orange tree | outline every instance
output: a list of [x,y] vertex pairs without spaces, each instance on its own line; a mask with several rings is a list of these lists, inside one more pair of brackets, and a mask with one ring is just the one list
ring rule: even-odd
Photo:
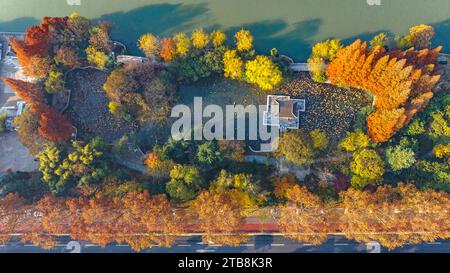
[[241,229],[243,226],[244,220],[241,209],[233,203],[231,199],[225,194],[219,194],[207,192],[202,192],[193,203],[191,207],[194,211],[196,215],[195,219],[201,231],[205,233],[203,237],[203,242],[211,242],[230,245],[238,245],[247,240],[246,236],[243,236]]
[[368,116],[367,122],[369,136],[376,142],[385,142],[410,121],[413,116],[427,104],[433,94],[432,89],[440,78],[435,72],[435,65],[441,47],[432,50],[426,49],[418,51],[411,49],[405,51],[397,50],[386,53],[384,48],[376,46],[369,50],[366,44],[358,40],[349,46],[344,48],[337,53],[337,57],[330,64],[327,70],[327,75],[332,84],[354,86],[369,91],[374,97],[374,104],[377,111]]

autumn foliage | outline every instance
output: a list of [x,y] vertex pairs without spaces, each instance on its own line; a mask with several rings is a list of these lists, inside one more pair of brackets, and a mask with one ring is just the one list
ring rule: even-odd
[[45,104],[44,98],[44,94],[41,87],[37,84],[9,78],[3,79],[4,83],[14,90],[18,97],[25,101],[30,107],[32,113],[39,116],[39,126],[38,131],[41,136],[48,140],[59,143],[69,139],[73,130],[72,123],[67,117],[53,109],[53,108]]
[[246,240],[245,236],[239,232],[244,222],[244,219],[240,210],[232,201],[228,195],[208,192],[203,192],[198,196],[193,205],[193,207],[198,216],[197,219],[199,227],[206,235],[202,238],[206,242],[222,243],[229,245],[238,245]]
[[40,115],[38,132],[44,138],[53,142],[60,143],[67,141],[71,136],[73,129],[71,121],[64,115],[60,113],[52,108],[46,105],[41,105],[39,111]]
[[442,48],[417,50],[411,49],[405,51],[397,50],[386,53],[384,49],[377,46],[371,49],[367,49],[367,44],[358,40],[351,45],[339,51],[335,60],[331,62],[327,70],[327,75],[331,83],[355,87],[369,91],[374,97],[374,103],[377,111],[368,117],[368,132],[373,141],[380,142],[385,142],[408,122],[416,112],[424,107],[432,96],[432,89],[441,77],[435,74],[435,65],[439,53]]
[[36,84],[29,82],[14,79],[10,78],[3,78],[3,82],[13,90],[19,98],[26,102],[31,107],[31,111],[35,113],[40,107],[44,102],[44,94],[42,89]]
[[175,41],[171,38],[163,38],[161,41],[161,46],[160,55],[163,59],[165,62],[169,62],[173,60],[176,56],[176,46]]
[[[175,208],[164,195],[151,196],[148,192],[132,191],[118,196],[110,196],[99,194],[90,197],[62,198],[47,196],[33,204],[27,204],[18,194],[10,194],[0,198],[0,215],[3,221],[0,227],[0,241],[10,240],[10,233],[24,232],[20,239],[48,248],[53,247],[57,241],[56,234],[69,234],[74,240],[87,240],[103,246],[113,242],[129,244],[133,249],[138,251],[155,245],[170,246],[179,234],[191,232],[202,232],[204,241],[208,243],[238,245],[247,239],[243,230],[245,219],[242,214],[242,209],[229,199],[229,195],[207,192],[202,192],[188,208]],[[430,190],[419,190],[411,184],[400,183],[396,186],[385,185],[374,191],[362,191],[351,188],[340,193],[339,202],[326,202],[303,186],[297,185],[289,178],[281,183],[286,184],[282,194],[287,201],[277,207],[276,221],[280,231],[288,237],[310,244],[321,244],[330,233],[343,233],[347,238],[361,242],[379,241],[381,245],[391,249],[410,243],[429,242],[450,237],[450,220],[448,216],[450,209],[450,197],[447,193]],[[25,213],[27,211],[36,211],[40,213],[39,217]]]
[[[33,70],[33,57],[37,56],[43,58],[48,57],[52,43],[56,42],[57,38],[60,37],[60,30],[67,26],[68,17],[45,17],[42,21],[40,25],[31,27],[27,29],[24,40],[15,39],[11,39],[10,42],[12,49],[16,52],[18,60],[26,73],[31,76],[36,76]],[[35,57],[34,60],[38,60]]]

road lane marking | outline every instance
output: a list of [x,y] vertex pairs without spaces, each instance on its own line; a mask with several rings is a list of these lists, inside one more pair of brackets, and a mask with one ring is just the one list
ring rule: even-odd
[[189,247],[193,245],[188,244],[180,244],[177,246],[182,247]]
[[256,245],[252,244],[241,244],[241,246],[248,247],[253,247]]
[[200,250],[196,250],[196,252],[202,253],[211,252],[215,252],[215,250],[201,249]]
[[213,247],[221,247],[224,245],[218,244],[211,244],[208,246]]
[[285,244],[278,244],[274,243],[276,244],[271,244],[271,246],[285,246]]

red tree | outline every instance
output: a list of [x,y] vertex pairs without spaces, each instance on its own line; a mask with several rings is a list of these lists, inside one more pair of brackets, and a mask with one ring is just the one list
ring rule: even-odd
[[58,18],[60,17],[45,17],[40,25],[28,28],[26,32],[24,41],[17,39],[11,39],[10,42],[12,49],[16,52],[19,62],[28,75],[34,76],[31,69],[33,65],[31,59],[33,56],[48,57],[51,43],[63,42],[67,35],[63,32],[66,27],[68,18],[66,17]]
[[39,125],[38,131],[41,136],[48,140],[54,142],[59,143],[67,141],[70,137],[73,131],[72,123],[67,117],[50,107],[46,105],[42,104],[39,110],[40,114]]
[[38,108],[44,103],[44,94],[41,88],[37,85],[33,83],[22,81],[9,78],[3,78],[3,82],[11,88],[15,92],[17,96],[31,106],[31,110],[35,113]]

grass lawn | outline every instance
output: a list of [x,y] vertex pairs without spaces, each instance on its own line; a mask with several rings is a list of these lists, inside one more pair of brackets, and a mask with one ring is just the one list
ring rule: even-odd
[[266,105],[266,93],[252,86],[251,85],[228,79],[216,78],[212,78],[193,84],[180,86],[178,94],[179,94],[179,102],[192,107],[193,103],[194,97],[202,97],[204,106],[211,104],[215,104],[221,106],[224,110],[226,105],[240,104],[245,106],[250,105]]

